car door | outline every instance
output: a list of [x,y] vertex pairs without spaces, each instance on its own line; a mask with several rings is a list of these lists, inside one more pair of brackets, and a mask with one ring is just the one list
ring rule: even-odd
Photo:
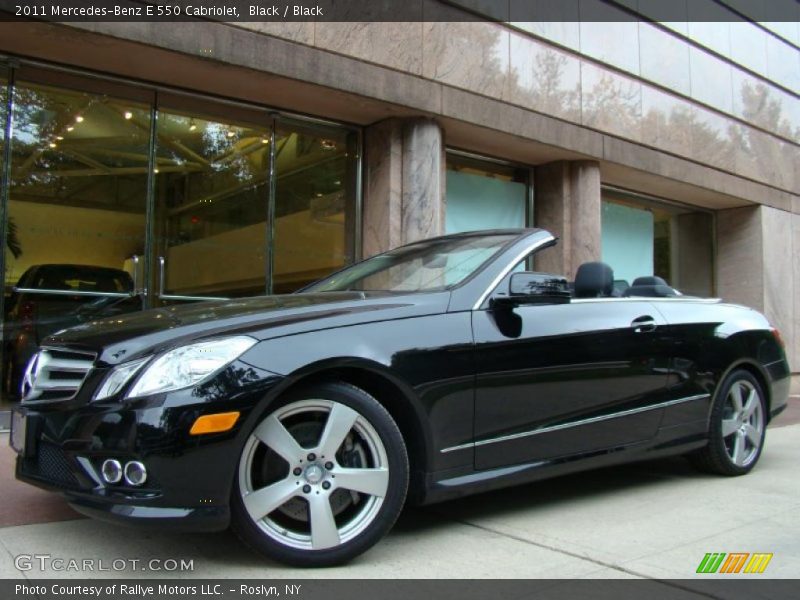
[[473,311],[476,367],[475,458],[476,468],[485,469],[525,462],[535,462],[600,451],[650,439],[655,435],[661,418],[670,356],[669,340],[658,331],[666,323],[650,302],[623,298],[576,299],[567,304],[519,306],[515,308],[489,308]]

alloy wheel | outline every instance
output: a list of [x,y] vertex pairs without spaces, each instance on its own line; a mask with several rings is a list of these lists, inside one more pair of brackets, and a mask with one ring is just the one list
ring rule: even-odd
[[253,431],[246,443],[239,464],[239,489],[245,511],[261,531],[281,545],[300,550],[322,550],[337,547],[355,538],[372,524],[378,515],[387,493],[389,482],[389,462],[386,449],[377,431],[362,414],[342,403],[323,399],[306,399],[290,403],[267,416]]
[[721,432],[726,451],[732,463],[739,467],[747,467],[758,455],[762,442],[765,423],[762,400],[758,391],[754,385],[747,380],[741,379],[733,383],[728,392],[723,410]]

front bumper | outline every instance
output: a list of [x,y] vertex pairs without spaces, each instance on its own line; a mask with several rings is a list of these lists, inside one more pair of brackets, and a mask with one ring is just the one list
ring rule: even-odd
[[[19,480],[61,493],[78,512],[105,520],[192,531],[224,530],[229,522],[229,500],[241,450],[263,404],[280,378],[263,372],[246,383],[231,384],[230,373],[224,372],[201,386],[127,402],[118,401],[90,403],[77,397],[69,402],[22,408],[26,421],[24,452],[16,460],[16,476]],[[110,458],[125,462],[134,460],[142,462],[147,468],[147,480],[139,487],[122,482],[114,484],[106,483],[100,475],[102,462]],[[222,433],[191,436],[188,431],[200,415],[239,410],[241,415],[232,429]]]

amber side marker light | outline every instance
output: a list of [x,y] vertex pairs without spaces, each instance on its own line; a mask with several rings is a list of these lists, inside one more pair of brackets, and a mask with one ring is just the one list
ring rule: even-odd
[[198,417],[190,429],[190,435],[198,435],[228,431],[234,426],[240,415],[239,411],[205,415]]
[[781,347],[785,349],[785,343],[781,335],[779,330],[776,328],[772,328],[772,331],[773,335]]

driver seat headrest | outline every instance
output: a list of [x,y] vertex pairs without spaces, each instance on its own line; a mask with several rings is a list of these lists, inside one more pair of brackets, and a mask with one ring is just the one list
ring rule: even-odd
[[577,271],[575,281],[575,297],[582,298],[609,297],[613,295],[614,279],[613,271],[610,266],[602,262],[589,262],[580,265]]

